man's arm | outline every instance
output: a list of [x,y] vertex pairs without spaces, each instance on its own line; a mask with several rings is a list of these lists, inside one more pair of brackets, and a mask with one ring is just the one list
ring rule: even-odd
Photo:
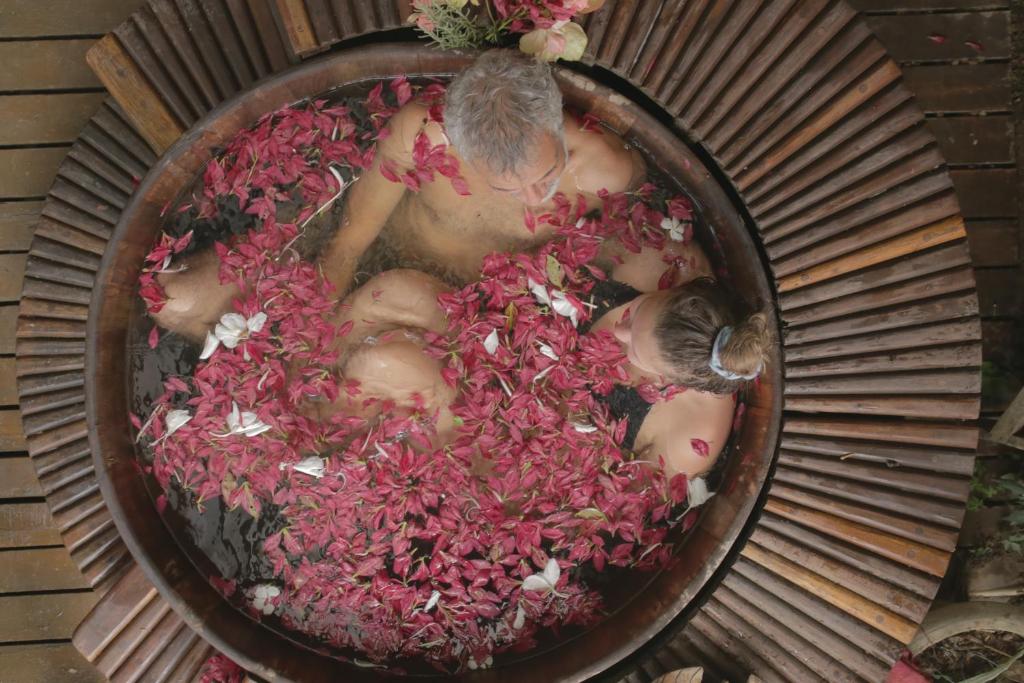
[[322,260],[325,277],[335,286],[337,296],[342,296],[351,285],[359,259],[377,237],[406,192],[405,184],[390,181],[381,174],[381,166],[386,160],[399,174],[413,167],[412,151],[416,137],[423,128],[427,110],[420,104],[410,103],[397,112],[388,123],[386,137],[378,142],[374,162],[349,189],[341,219],[341,225],[325,250]]

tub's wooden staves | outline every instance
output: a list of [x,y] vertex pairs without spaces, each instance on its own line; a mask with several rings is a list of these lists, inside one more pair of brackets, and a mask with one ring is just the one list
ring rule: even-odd
[[[629,80],[669,114],[725,171],[749,210],[778,283],[785,334],[787,412],[776,481],[753,535],[722,586],[671,646],[681,659],[699,654],[726,675],[755,670],[764,679],[879,680],[933,598],[957,534],[976,438],[980,328],[963,222],[942,156],[897,67],[854,11],[843,2],[669,0],[654,2],[612,0],[584,21],[590,38],[586,60]],[[73,151],[47,201],[43,228],[33,244],[17,342],[22,402],[32,404],[30,448],[46,488],[74,557],[94,584],[104,588],[125,555],[95,489],[81,432],[81,339],[91,272],[133,183],[155,159],[142,140],[159,153],[210,108],[260,77],[350,37],[400,27],[409,3],[293,0],[155,0],[100,44],[89,60],[125,111],[108,104]],[[632,675],[642,680],[677,662],[657,657]],[[105,600],[83,628],[82,639],[114,604]],[[138,657],[119,657],[119,675]]]

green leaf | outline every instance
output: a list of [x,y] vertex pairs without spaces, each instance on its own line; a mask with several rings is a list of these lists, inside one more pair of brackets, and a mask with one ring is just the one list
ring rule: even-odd
[[549,254],[546,261],[546,270],[549,281],[559,288],[562,288],[564,280],[564,272],[562,266],[554,256]]
[[584,519],[600,520],[607,521],[607,518],[602,511],[594,507],[590,507],[579,510],[574,516]]

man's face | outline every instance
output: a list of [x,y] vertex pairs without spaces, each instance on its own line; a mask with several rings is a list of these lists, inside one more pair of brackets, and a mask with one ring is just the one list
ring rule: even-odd
[[563,137],[548,133],[544,133],[535,145],[527,160],[516,173],[504,174],[497,174],[479,166],[478,172],[495,192],[515,197],[530,207],[541,205],[551,199],[557,191],[561,177],[568,161],[568,153]]

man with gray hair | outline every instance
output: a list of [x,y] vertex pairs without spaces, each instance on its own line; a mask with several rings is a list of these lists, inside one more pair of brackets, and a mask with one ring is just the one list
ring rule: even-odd
[[[428,119],[427,107],[414,101],[407,104],[389,121],[389,134],[379,142],[375,162],[350,189],[340,227],[323,255],[324,273],[342,293],[350,287],[361,258],[368,271],[397,266],[418,268],[457,284],[478,278],[483,257],[494,251],[522,251],[546,242],[553,234],[545,225],[527,229],[525,212],[543,213],[558,191],[572,199],[581,194],[590,207],[599,206],[598,191],[620,192],[639,186],[645,175],[643,159],[612,132],[585,131],[563,111],[561,94],[548,65],[511,50],[495,49],[484,53],[453,80],[447,92],[443,126]],[[461,196],[445,178],[423,185],[419,192],[409,192],[403,184],[389,181],[379,171],[384,162],[401,172],[413,168],[413,142],[422,131],[433,145],[450,144],[449,152],[458,160],[470,194]]]
[[[371,273],[398,267],[419,269],[459,286],[478,277],[484,256],[493,252],[523,251],[542,244],[553,235],[549,226],[526,227],[525,212],[542,213],[558,191],[572,199],[581,194],[590,207],[600,206],[597,191],[619,192],[639,185],[645,175],[641,156],[608,130],[600,133],[583,130],[563,112],[561,93],[547,65],[510,50],[491,50],[484,53],[455,79],[448,90],[443,126],[428,117],[428,107],[411,100],[390,119],[386,135],[379,140],[374,163],[348,191],[339,227],[324,251],[320,262],[325,276],[335,285],[339,297],[349,290],[360,267]],[[188,271],[161,274],[160,280],[169,300],[155,318],[162,327],[202,340],[208,328],[227,312],[238,292],[234,286],[218,284],[218,256],[211,249],[190,260]],[[423,132],[433,145],[450,145],[449,152],[458,161],[469,195],[457,193],[446,177],[423,185],[418,192],[409,192],[403,183],[390,181],[380,172],[384,164],[399,173],[414,169],[414,141]]]

